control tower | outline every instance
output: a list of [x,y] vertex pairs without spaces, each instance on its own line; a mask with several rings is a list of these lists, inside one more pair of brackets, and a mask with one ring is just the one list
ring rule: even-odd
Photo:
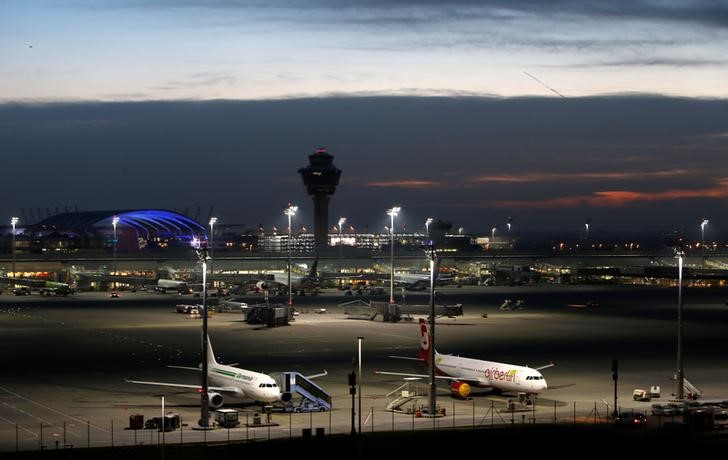
[[301,175],[309,195],[313,197],[315,225],[314,229],[316,254],[320,254],[326,250],[328,243],[328,207],[330,196],[334,194],[342,171],[333,165],[333,155],[329,154],[325,148],[318,148],[313,154],[309,155],[309,165],[298,170]]

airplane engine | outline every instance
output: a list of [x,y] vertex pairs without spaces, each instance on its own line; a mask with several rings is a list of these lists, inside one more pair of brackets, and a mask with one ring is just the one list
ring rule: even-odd
[[208,406],[213,409],[217,409],[221,407],[223,403],[224,398],[222,397],[224,396],[218,393],[210,392],[208,394]]
[[282,402],[286,403],[292,400],[292,394],[289,392],[285,392],[281,394],[281,398],[280,398]]
[[471,388],[469,384],[464,382],[453,382],[450,387],[451,395],[453,398],[460,399],[465,399],[469,396],[471,392]]

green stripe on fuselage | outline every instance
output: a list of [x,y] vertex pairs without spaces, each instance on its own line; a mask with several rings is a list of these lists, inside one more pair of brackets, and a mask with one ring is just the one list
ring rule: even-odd
[[235,378],[236,374],[235,372],[232,372],[217,368],[213,368],[212,371],[219,374],[224,375],[228,377]]

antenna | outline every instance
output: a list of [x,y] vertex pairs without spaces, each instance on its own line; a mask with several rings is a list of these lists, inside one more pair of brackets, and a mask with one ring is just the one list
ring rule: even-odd
[[546,84],[542,81],[540,80],[536,77],[529,73],[525,71],[522,72],[543,86],[549,90],[553,92],[562,98],[566,98],[566,97],[555,89]]

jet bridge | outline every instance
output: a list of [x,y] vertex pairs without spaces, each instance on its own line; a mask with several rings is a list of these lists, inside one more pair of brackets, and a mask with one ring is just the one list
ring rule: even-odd
[[300,403],[296,405],[290,400],[284,410],[296,412],[325,411],[331,410],[332,406],[332,400],[330,394],[312,380],[297,372],[285,372],[274,376],[282,390],[287,393],[300,395],[301,399]]

